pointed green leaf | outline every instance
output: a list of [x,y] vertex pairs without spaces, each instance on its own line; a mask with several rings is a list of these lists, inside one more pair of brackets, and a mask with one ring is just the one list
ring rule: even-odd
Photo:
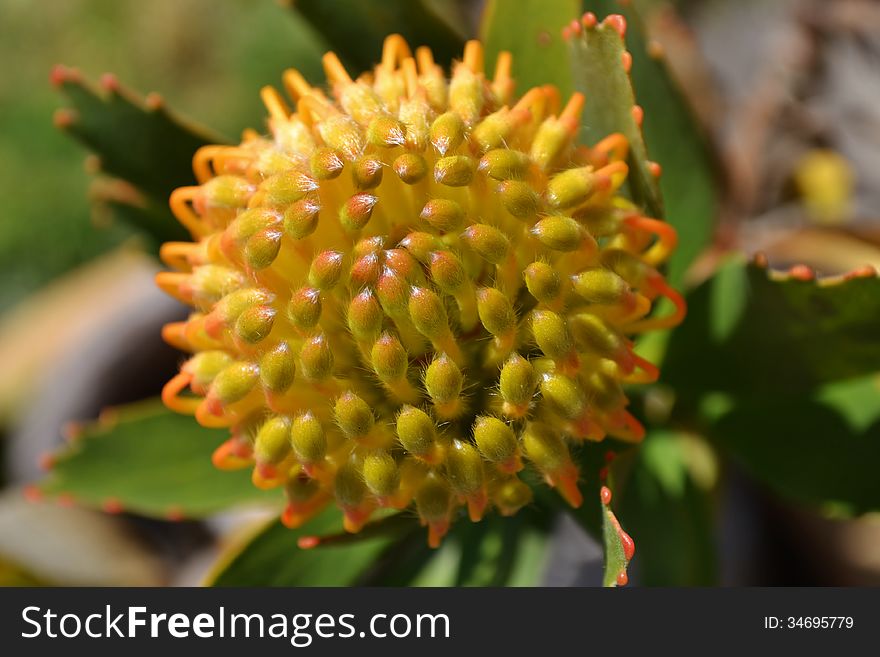
[[249,471],[224,472],[216,469],[211,462],[211,454],[228,436],[228,432],[202,428],[190,417],[173,414],[155,400],[113,410],[109,417],[90,426],[53,457],[51,473],[39,485],[44,494],[70,496],[79,503],[97,507],[114,507],[152,517],[201,517],[239,504],[263,502],[280,506],[284,495],[278,491],[262,491],[252,485]]
[[54,75],[58,88],[70,101],[71,107],[60,115],[66,118],[59,121],[61,127],[97,154],[103,171],[132,183],[149,195],[165,200],[176,187],[194,183],[192,160],[195,151],[203,145],[225,142],[221,137],[211,134],[202,128],[185,122],[173,114],[158,97],[152,96],[145,102],[124,88],[113,78],[105,78],[103,90],[99,90],[82,78],[77,72],[59,68]]
[[342,526],[342,516],[338,509],[330,507],[298,529],[288,529],[279,521],[272,521],[260,530],[243,545],[221,560],[214,572],[208,579],[208,585],[216,586],[345,586],[354,584],[365,576],[383,552],[396,541],[418,528],[415,518],[398,514],[368,525],[358,534],[350,536],[349,540],[329,540],[306,550],[297,546],[300,538],[338,532]]
[[390,34],[401,34],[413,49],[424,45],[432,48],[436,62],[446,66],[454,59],[461,59],[464,38],[453,26],[455,7],[449,0],[434,1],[422,0],[385,0],[378,2],[371,0],[295,0],[291,6],[323,36],[345,65],[351,67],[350,73],[354,78],[364,71],[368,71],[381,60],[383,39]]
[[628,182],[632,200],[654,217],[663,218],[664,214],[661,193],[656,179],[649,169],[649,159],[641,129],[634,116],[635,97],[630,76],[624,66],[625,45],[618,22],[606,20],[593,26],[584,27],[580,34],[569,39],[569,45],[575,89],[585,95],[585,101],[580,141],[592,145],[610,134],[620,132],[627,138],[630,148],[627,162],[629,166]]
[[[56,116],[56,125],[82,143],[97,156],[101,171],[119,179],[99,184],[96,202],[115,216],[130,221],[153,237],[157,243],[182,238],[187,235],[168,208],[168,198],[175,188],[196,183],[192,168],[193,154],[203,145],[226,141],[200,127],[185,122],[173,114],[157,95],[143,100],[124,88],[111,76],[105,77],[100,91],[74,70],[58,67],[53,73],[53,81],[70,102],[70,107],[60,110]],[[107,199],[101,194],[114,186],[131,186],[123,195],[111,193]]]
[[662,381],[676,388],[680,395],[697,397],[713,390],[743,397],[791,395],[810,390],[823,383],[855,377],[880,370],[880,351],[876,345],[876,337],[880,332],[880,280],[872,270],[864,270],[861,275],[820,280],[777,274],[739,260],[729,260],[717,274],[688,295],[688,317],[672,335],[663,368]]
[[603,587],[613,587],[623,584],[619,578],[626,575],[627,568],[629,563],[622,535],[622,529],[615,515],[608,505],[601,504],[602,518],[602,540],[604,551],[604,564]]
[[659,186],[665,208],[665,219],[678,230],[679,243],[669,263],[668,278],[671,284],[678,285],[688,266],[711,241],[718,204],[718,178],[715,160],[694,114],[669,70],[661,51],[650,43],[636,7],[613,0],[591,0],[587,7],[598,15],[617,13],[626,17],[625,43],[632,57],[631,77],[636,103],[644,109],[642,131],[648,157],[663,166]]
[[810,397],[777,399],[772,396],[738,405],[719,419],[710,429],[711,436],[753,475],[770,488],[788,499],[817,506],[836,515],[851,515],[880,511],[880,483],[877,476],[877,465],[880,461],[880,389],[876,375],[862,380],[832,385]]
[[716,465],[706,446],[695,439],[675,432],[658,430],[649,432],[643,444],[634,454],[634,461],[627,471],[625,485],[620,486],[616,496],[620,504],[621,517],[626,518],[627,530],[638,542],[638,578],[640,584],[650,586],[709,586],[717,583],[717,562],[714,538],[714,517],[712,501],[706,486],[714,482]]
[[547,84],[555,84],[564,100],[571,94],[573,87],[567,48],[561,37],[561,29],[580,15],[581,0],[488,0],[484,8],[479,35],[485,46],[486,71],[491,74],[494,69],[498,54],[503,51],[509,51],[513,57],[513,76],[516,82],[517,95],[521,95],[530,88]]

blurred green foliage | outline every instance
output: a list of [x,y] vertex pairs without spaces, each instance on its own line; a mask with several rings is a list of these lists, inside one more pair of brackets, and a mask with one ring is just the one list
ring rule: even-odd
[[265,117],[258,93],[261,86],[279,81],[282,70],[295,64],[310,80],[321,80],[320,55],[325,45],[306,23],[271,0],[190,0],[184,4],[174,0],[65,0],[44,5],[38,11],[30,0],[0,0],[0,61],[6,62],[0,82],[0,194],[4,199],[4,219],[0,225],[0,313],[57,276],[135,235],[127,225],[94,226],[87,191],[90,177],[82,165],[83,151],[55,128],[52,119],[59,100],[49,81],[50,70],[57,62],[76,67],[92,80],[109,70],[134,89],[158,92],[177,110],[235,139],[245,126],[261,127]]

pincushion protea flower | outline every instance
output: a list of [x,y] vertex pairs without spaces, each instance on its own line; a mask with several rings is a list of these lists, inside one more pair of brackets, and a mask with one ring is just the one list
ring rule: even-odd
[[[248,130],[239,146],[205,146],[193,158],[199,185],[175,190],[171,209],[193,236],[193,243],[165,243],[160,255],[175,271],[158,274],[159,287],[196,309],[187,321],[165,326],[164,339],[193,355],[163,390],[164,403],[210,427],[229,427],[232,437],[213,454],[217,468],[252,467],[256,486],[285,488],[288,502],[282,518],[288,526],[300,525],[334,498],[343,511],[346,530],[357,532],[377,509],[414,506],[436,547],[461,508],[476,522],[491,508],[510,516],[531,500],[532,491],[519,474],[531,466],[574,507],[582,503],[570,446],[611,436],[636,443],[645,431],[628,410],[622,384],[655,381],[658,369],[634,353],[630,335],[679,323],[685,304],[658,271],[677,240],[670,225],[644,216],[617,192],[628,176],[626,139],[615,133],[592,147],[574,145],[584,98],[577,93],[560,109],[559,91],[550,86],[533,88],[514,101],[510,54],[501,53],[493,78],[484,75],[481,44],[469,41],[449,80],[425,47],[412,54],[402,37],[390,36],[375,71],[353,80],[331,52],[323,59],[332,94],[310,86],[296,70],[283,78],[295,110],[271,87],[261,93],[269,114],[269,137]],[[647,317],[657,297],[671,298],[675,311],[663,317]]]

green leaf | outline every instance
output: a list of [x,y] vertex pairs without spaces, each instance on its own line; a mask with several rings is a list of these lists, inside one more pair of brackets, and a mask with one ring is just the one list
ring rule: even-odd
[[517,93],[521,95],[530,88],[547,84],[556,85],[564,100],[572,93],[573,87],[567,48],[561,37],[561,29],[579,16],[581,0],[488,0],[484,8],[479,35],[485,46],[486,71],[491,73],[494,69],[498,54],[503,51],[509,51],[513,57],[513,76],[517,84]]
[[367,572],[385,550],[398,539],[418,528],[415,518],[399,514],[369,524],[359,534],[327,540],[312,548],[304,549],[297,546],[300,538],[341,531],[342,513],[334,507],[330,507],[298,529],[288,529],[279,521],[272,521],[260,530],[246,543],[223,559],[208,580],[210,586],[348,586],[367,576]]
[[569,45],[575,89],[583,93],[585,97],[581,136],[581,141],[592,145],[610,134],[620,132],[627,138],[630,147],[628,157],[629,173],[628,182],[632,200],[654,217],[663,218],[664,214],[660,189],[656,179],[649,170],[648,154],[641,130],[633,115],[635,97],[630,77],[623,65],[626,46],[613,21],[604,21],[592,27],[585,27],[579,36],[571,37]]
[[378,2],[371,0],[296,0],[291,6],[322,35],[346,66],[350,67],[349,73],[354,77],[370,69],[381,60],[383,39],[390,34],[401,34],[413,49],[423,45],[431,47],[436,61],[444,65],[461,56],[464,40],[447,17],[454,12],[453,4],[447,0],[443,2],[429,2],[425,0],[385,0]]
[[[811,397],[755,400],[736,406],[710,428],[710,435],[754,476],[779,494],[792,500],[822,507],[826,511],[839,515],[851,515],[880,510],[880,486],[877,475],[877,465],[880,460],[880,393],[875,376],[847,384],[842,390],[830,391],[831,386]],[[852,403],[856,400],[861,402],[854,414]]]
[[193,418],[170,413],[156,400],[115,410],[104,420],[85,428],[79,436],[53,457],[52,471],[39,485],[45,494],[71,496],[77,502],[91,506],[115,507],[147,516],[162,517],[201,517],[239,504],[263,502],[280,504],[283,495],[278,491],[262,491],[252,485],[249,471],[224,472],[216,469],[211,462],[212,451],[228,437],[227,431],[202,428]]
[[98,156],[101,171],[134,185],[136,193],[141,193],[148,198],[136,203],[116,201],[116,206],[132,205],[136,211],[151,204],[150,214],[155,215],[148,220],[138,211],[137,222],[159,241],[184,237],[186,233],[173,216],[167,206],[169,196],[175,188],[196,183],[192,168],[193,154],[202,146],[214,143],[226,143],[223,139],[176,117],[158,96],[151,96],[145,102],[123,87],[112,77],[104,78],[103,89],[97,89],[74,70],[59,67],[53,73],[53,81],[70,102],[71,107],[60,110],[56,116],[56,124]]
[[669,262],[668,281],[675,286],[679,284],[688,266],[711,241],[718,204],[718,180],[717,167],[706,138],[678,85],[672,76],[661,52],[656,48],[649,48],[650,41],[636,7],[613,0],[591,0],[587,7],[598,14],[622,13],[627,23],[625,41],[632,58],[631,78],[636,102],[645,110],[642,131],[649,158],[661,164],[663,172],[659,180],[666,218],[678,231],[679,243]]
[[713,457],[704,443],[683,434],[660,430],[649,432],[641,448],[636,451],[624,485],[615,496],[619,500],[621,517],[625,518],[628,531],[639,546],[637,559],[640,584],[650,586],[710,586],[717,583],[717,562],[714,535],[714,511],[707,485],[713,483],[716,468]]
[[627,557],[619,522],[609,506],[602,504],[601,508],[602,516],[602,540],[604,551],[604,564],[603,587],[613,587],[619,585],[621,575],[625,576],[629,561]]
[[880,332],[880,281],[875,274],[814,281],[781,275],[736,259],[724,264],[719,272],[688,295],[688,317],[672,334],[661,380],[675,388],[680,396],[699,397],[713,390],[741,397],[786,396],[808,391],[823,383],[855,377],[880,370],[880,351],[876,345],[876,337]]

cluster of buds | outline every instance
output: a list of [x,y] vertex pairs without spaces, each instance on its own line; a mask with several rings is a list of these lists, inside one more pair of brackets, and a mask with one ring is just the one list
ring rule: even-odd
[[[402,37],[390,36],[376,70],[353,80],[332,52],[323,59],[331,94],[309,85],[297,71],[287,71],[283,79],[293,107],[272,87],[261,92],[269,113],[269,137],[248,130],[239,146],[205,146],[193,159],[199,186],[180,188],[171,197],[172,210],[193,235],[194,242],[164,244],[161,257],[174,270],[157,275],[160,288],[195,308],[187,321],[165,326],[164,339],[193,355],[164,389],[163,400],[173,410],[192,414],[205,426],[230,428],[231,437],[213,455],[217,468],[252,468],[254,485],[286,490],[285,524],[297,527],[333,500],[342,509],[346,530],[356,533],[377,509],[415,507],[435,547],[463,509],[476,522],[491,509],[510,516],[532,500],[532,489],[520,476],[530,466],[574,507],[583,502],[570,447],[609,436],[639,442],[644,430],[628,410],[623,384],[654,381],[658,370],[633,352],[632,335],[679,322],[685,305],[657,270],[676,243],[671,226],[643,215],[617,192],[627,177],[627,141],[617,133],[590,147],[574,145],[584,98],[577,93],[562,107],[555,87],[533,88],[514,101],[510,54],[500,54],[493,78],[484,74],[481,44],[469,41],[449,80],[425,47],[412,54]],[[674,301],[671,315],[649,317],[654,301],[663,296]]]

